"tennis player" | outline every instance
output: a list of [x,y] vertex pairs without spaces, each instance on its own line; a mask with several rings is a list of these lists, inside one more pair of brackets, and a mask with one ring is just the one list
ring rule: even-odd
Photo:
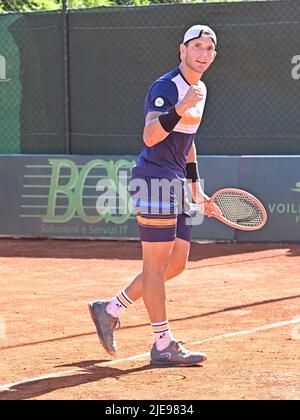
[[[133,170],[133,181],[142,180],[148,187],[147,195],[135,203],[143,253],[143,271],[135,277],[130,285],[111,300],[99,300],[89,304],[90,313],[96,327],[101,344],[110,355],[116,356],[116,345],[113,332],[119,325],[119,319],[122,313],[142,296],[153,328],[154,343],[151,353],[151,364],[167,366],[192,365],[204,362],[207,358],[204,353],[189,351],[172,335],[167,318],[165,282],[179,275],[185,269],[189,254],[192,228],[189,212],[185,211],[187,196],[184,186],[187,178],[190,186],[193,201],[201,205],[209,199],[202,190],[197,163],[197,156],[194,140],[202,118],[207,93],[205,85],[201,79],[216,57],[217,37],[209,26],[195,25],[188,29],[180,46],[180,65],[154,82],[149,89],[145,102],[145,123],[143,137],[145,145]],[[153,182],[163,180],[176,181],[176,187],[169,190],[168,200],[160,198],[162,194],[154,193]]]

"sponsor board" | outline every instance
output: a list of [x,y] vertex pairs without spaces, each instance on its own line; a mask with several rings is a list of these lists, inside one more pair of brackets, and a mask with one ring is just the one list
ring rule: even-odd
[[[26,156],[0,156],[0,188],[1,194],[0,209],[1,213],[0,226],[0,236],[41,237],[108,239],[139,239],[138,227],[134,213],[124,210],[122,204],[128,201],[127,183],[122,178],[130,179],[136,156],[94,156],[28,155]],[[244,232],[236,231],[215,220],[205,218],[204,223],[193,227],[193,240],[219,240],[249,242],[275,242],[300,241],[300,184],[299,177],[300,157],[234,157],[202,156],[198,158],[201,176],[204,180],[206,193],[210,195],[219,189],[225,187],[241,188],[257,196],[264,204],[268,213],[268,222],[264,228],[256,232]],[[97,210],[97,202],[101,193],[97,188],[101,180],[113,180],[117,186],[117,195],[118,211],[100,214]]]

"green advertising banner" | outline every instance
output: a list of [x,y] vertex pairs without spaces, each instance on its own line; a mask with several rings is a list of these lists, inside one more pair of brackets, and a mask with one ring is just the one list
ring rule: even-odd
[[137,237],[135,218],[126,212],[122,214],[99,214],[96,209],[97,201],[101,194],[97,190],[97,182],[102,179],[114,180],[118,188],[117,193],[118,200],[123,196],[127,200],[127,189],[119,182],[120,172],[127,174],[129,179],[135,160],[124,158],[97,158],[56,156],[40,157],[5,157],[0,160],[0,167],[1,173],[5,173],[2,178],[8,180],[3,187],[2,195],[7,196],[2,201],[1,206],[8,219],[0,229],[1,234],[16,234],[22,236],[92,238],[102,238]]
[[[131,170],[135,163],[135,156],[84,156],[45,155],[41,156],[0,156],[0,236],[17,237],[37,237],[107,239],[139,239],[138,227],[133,213],[128,206],[129,195],[127,187],[131,177]],[[205,190],[209,196],[222,187],[236,187],[244,189],[256,195],[265,205],[269,218],[265,228],[256,232],[238,232],[215,220],[206,218],[202,224],[193,227],[193,240],[220,240],[246,242],[300,242],[300,156],[287,157],[225,157],[205,156],[198,159],[201,175],[204,180]],[[105,197],[111,211],[104,213],[98,212],[99,202]],[[112,181],[116,186],[116,196],[111,194],[110,185]]]
[[241,158],[239,171],[240,175],[239,186],[243,189],[257,193],[264,202],[267,209],[269,220],[263,231],[253,232],[236,232],[236,240],[240,242],[268,240],[274,242],[282,242],[291,241],[300,242],[300,156],[271,157],[267,156],[252,157],[248,156]]

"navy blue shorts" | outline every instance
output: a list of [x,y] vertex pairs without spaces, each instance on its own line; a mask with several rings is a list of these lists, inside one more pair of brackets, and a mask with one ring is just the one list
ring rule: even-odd
[[130,187],[134,207],[139,228],[140,237],[141,241],[150,242],[168,242],[173,241],[177,238],[190,242],[192,234],[191,216],[189,213],[188,199],[183,181],[175,180],[171,187],[167,184],[167,188],[163,191],[157,186],[161,179],[145,176],[138,177],[134,177],[132,181],[138,182],[142,180],[147,188],[138,194]]

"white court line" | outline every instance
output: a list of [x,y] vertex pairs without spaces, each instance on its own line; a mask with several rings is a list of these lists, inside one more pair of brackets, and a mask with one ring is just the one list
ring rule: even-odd
[[[97,369],[99,367],[105,367],[110,366],[124,362],[139,360],[143,360],[149,357],[149,352],[141,354],[121,359],[118,359],[93,365],[83,368],[74,368],[74,369],[57,373],[52,373],[44,375],[37,377],[27,379],[23,381],[8,384],[0,385],[0,392],[8,391],[12,388],[18,386],[24,385],[30,383],[37,382],[41,380],[47,380],[73,374],[77,372],[84,372],[84,371]],[[300,317],[298,318],[294,318],[290,320],[276,323],[269,324],[259,327],[251,329],[236,332],[228,333],[189,343],[190,345],[207,343],[228,338],[236,337],[253,334],[260,332],[291,325],[300,324]]]
[[221,335],[202,340],[189,343],[191,345],[204,343],[218,340],[226,338],[238,337],[238,336],[254,334],[258,332],[259,332],[291,325],[300,324],[300,317],[296,317],[292,319],[292,320],[280,322],[278,323],[268,324],[264,326],[255,328],[250,330],[246,330],[233,333],[228,333]]

